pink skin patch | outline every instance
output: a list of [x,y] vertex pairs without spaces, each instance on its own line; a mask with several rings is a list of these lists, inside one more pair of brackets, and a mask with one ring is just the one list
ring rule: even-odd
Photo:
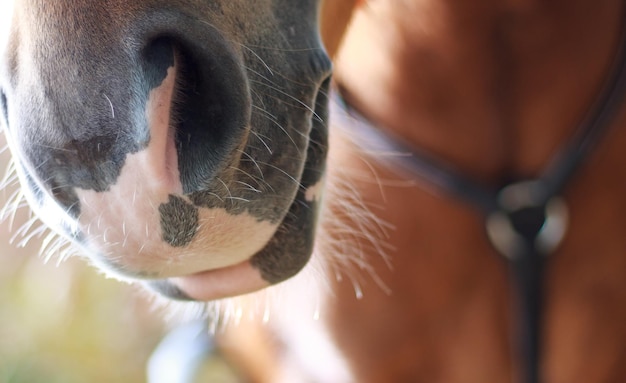
[[322,198],[325,187],[325,180],[323,177],[319,182],[314,185],[313,185],[306,190],[305,196],[305,200],[308,202],[320,202]]
[[[96,254],[103,260],[101,266],[106,269],[108,262],[120,266],[129,274],[159,279],[168,278],[193,299],[208,300],[247,293],[265,287],[269,284],[262,279],[258,270],[252,267],[249,260],[254,254],[260,251],[273,236],[278,226],[248,214],[231,215],[224,209],[197,208],[197,230],[188,244],[175,247],[163,240],[162,217],[158,208],[169,201],[171,196],[176,196],[185,203],[192,205],[182,193],[174,135],[174,129],[170,124],[171,105],[176,85],[176,67],[170,67],[166,78],[160,86],[151,91],[146,108],[146,114],[150,129],[150,143],[143,151],[128,155],[117,182],[106,192],[76,189],[81,205],[79,228],[85,235],[84,245],[88,252]],[[189,217],[176,217],[183,221]]]
[[199,301],[206,301],[234,296],[253,292],[269,286],[268,282],[262,279],[257,269],[253,268],[248,260],[236,265],[215,270],[206,271],[189,276],[169,279],[171,282],[186,294],[189,298]]

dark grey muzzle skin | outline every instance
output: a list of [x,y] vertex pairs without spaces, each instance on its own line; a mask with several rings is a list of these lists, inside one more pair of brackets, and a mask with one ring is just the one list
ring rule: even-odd
[[[117,183],[128,156],[146,149],[152,137],[145,112],[150,92],[161,84],[177,57],[178,96],[174,108],[175,139],[181,183],[189,215],[201,208],[221,208],[233,215],[245,213],[280,226],[274,236],[250,261],[267,281],[274,284],[295,275],[307,262],[313,249],[318,201],[305,198],[305,191],[323,180],[327,148],[326,95],[331,64],[320,43],[317,28],[318,1],[302,0],[139,1],[71,0],[60,1],[12,0],[14,8],[5,46],[0,48],[0,115],[21,174],[22,187],[26,189],[34,212],[53,202],[68,214],[55,229],[79,244],[86,236],[76,223],[82,208],[77,189],[104,193]],[[97,261],[112,265],[119,273],[134,277],[147,277],[139,270],[127,270],[122,257]],[[183,247],[195,238],[193,226],[188,239],[164,238],[170,245]],[[162,221],[167,223],[172,207],[161,206]]]

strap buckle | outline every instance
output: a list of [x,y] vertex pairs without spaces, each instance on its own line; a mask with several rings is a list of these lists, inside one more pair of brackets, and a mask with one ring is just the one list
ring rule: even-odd
[[493,246],[506,258],[512,261],[527,253],[538,253],[546,256],[552,253],[561,242],[568,228],[569,218],[568,210],[565,201],[557,196],[547,197],[541,180],[531,180],[511,184],[503,188],[496,197],[499,208],[488,215],[486,221],[487,234]]

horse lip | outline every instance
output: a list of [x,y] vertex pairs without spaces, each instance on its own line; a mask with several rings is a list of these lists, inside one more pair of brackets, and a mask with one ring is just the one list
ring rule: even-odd
[[148,282],[148,286],[162,295],[170,299],[186,301],[208,301],[236,296],[254,292],[269,286],[269,283],[262,278],[259,271],[251,265],[249,261],[245,261],[238,264],[217,269],[200,272],[193,274]]

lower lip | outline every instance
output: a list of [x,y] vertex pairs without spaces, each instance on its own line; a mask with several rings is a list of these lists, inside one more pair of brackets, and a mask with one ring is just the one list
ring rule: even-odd
[[201,301],[207,301],[231,297],[254,292],[269,286],[269,283],[262,278],[259,271],[251,265],[249,261],[245,261],[239,264],[219,269],[202,272],[182,277],[171,278],[170,282],[176,286],[187,296],[192,300]]

